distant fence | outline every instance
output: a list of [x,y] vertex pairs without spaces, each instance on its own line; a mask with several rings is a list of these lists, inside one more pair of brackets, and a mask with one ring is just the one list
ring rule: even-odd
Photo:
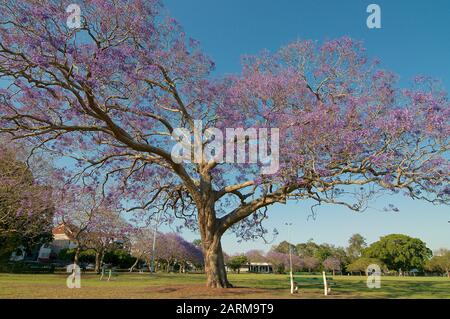
[[0,264],[0,273],[15,273],[32,274],[55,273],[55,266],[50,264],[39,264],[35,263],[17,262],[12,263],[8,263]]

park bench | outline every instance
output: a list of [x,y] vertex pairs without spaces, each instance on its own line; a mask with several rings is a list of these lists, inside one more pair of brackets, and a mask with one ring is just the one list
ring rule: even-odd
[[[309,277],[303,278],[304,277],[300,278],[294,279],[295,284],[299,287],[319,286],[323,287],[323,279],[319,277],[307,278]],[[328,277],[326,278],[328,286],[336,286],[336,282],[334,282],[332,277]]]
[[[298,289],[303,288],[323,288],[324,286],[323,278],[316,277],[312,278],[305,277],[307,278],[297,278],[297,280],[294,279],[294,288],[295,292],[298,292]],[[331,292],[331,287],[335,288],[336,286],[336,282],[334,282],[332,277],[326,277],[327,284],[328,290],[327,288],[327,293],[330,294]]]
[[107,277],[107,281],[110,281],[112,277],[118,277],[118,271],[117,273],[116,268],[109,268],[103,267],[101,273],[100,280],[103,280],[104,277]]
[[55,267],[54,265],[48,264],[44,264],[32,262],[13,262],[1,265],[0,266],[0,271],[2,272],[13,273],[26,273],[33,274],[50,273],[54,273]]

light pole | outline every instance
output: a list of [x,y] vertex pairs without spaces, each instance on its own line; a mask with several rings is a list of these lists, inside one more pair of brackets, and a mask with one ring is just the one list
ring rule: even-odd
[[156,243],[156,239],[158,228],[160,221],[162,213],[162,212],[158,214],[158,216],[154,229],[153,237],[152,250],[152,256],[151,261],[150,272],[153,273],[155,272],[155,255]]
[[290,290],[291,294],[294,294],[294,283],[293,276],[292,259],[292,255],[291,236],[291,229],[292,223],[285,223],[285,224],[288,228],[288,236],[289,254],[290,272],[290,285],[291,289]]

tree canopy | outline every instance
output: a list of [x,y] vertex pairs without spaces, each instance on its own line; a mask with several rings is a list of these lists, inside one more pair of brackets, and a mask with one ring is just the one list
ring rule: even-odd
[[382,270],[386,270],[386,267],[382,261],[376,258],[372,258],[362,257],[357,259],[347,266],[347,271],[352,272],[366,273],[367,272],[367,268],[371,265],[378,265]]
[[22,246],[26,251],[38,245],[51,241],[54,210],[52,199],[52,189],[48,186],[38,183],[34,177],[32,172],[24,161],[19,160],[18,155],[18,149],[14,150],[10,148],[0,145],[0,259],[10,257],[11,252],[16,250]]
[[446,249],[441,249],[425,264],[425,269],[433,272],[446,273],[449,278],[450,276],[450,250]]
[[365,239],[362,235],[358,234],[354,234],[349,240],[348,243],[349,245],[347,249],[347,252],[350,258],[354,260],[362,256],[362,252],[367,246],[367,244]]
[[248,260],[247,256],[243,255],[236,255],[238,256],[234,256],[230,257],[226,265],[234,271],[240,273],[240,270],[242,266],[247,265],[249,261]]
[[[153,214],[162,211],[180,218],[186,226],[201,232],[208,287],[230,287],[225,270],[221,242],[222,235],[229,229],[244,239],[253,239],[268,233],[262,225],[269,206],[291,200],[313,199],[317,204],[337,204],[361,212],[379,192],[404,192],[407,196],[439,204],[448,203],[450,195],[448,166],[450,108],[447,94],[436,82],[425,77],[418,77],[410,87],[400,87],[394,74],[381,68],[367,56],[362,43],[345,37],[320,43],[306,40],[295,41],[274,53],[265,52],[244,58],[242,73],[219,79],[210,75],[215,63],[201,50],[197,41],[189,39],[175,20],[165,15],[159,0],[83,1],[81,26],[74,29],[67,25],[66,1],[4,0],[0,4],[0,79],[7,81],[9,87],[0,89],[0,131],[17,139],[26,139],[39,149],[73,159],[74,165],[67,166],[60,176],[67,184],[94,183],[103,186],[102,194],[127,204],[126,209]],[[209,157],[201,150],[222,149],[211,136],[228,128],[257,129],[262,140],[272,142],[259,162],[227,163],[220,151]],[[180,162],[171,155],[179,140],[178,129],[193,135],[197,146],[189,157]],[[235,130],[229,141],[246,140],[251,131],[239,135]],[[233,159],[239,152],[233,147],[227,156]]]
[[432,252],[423,241],[417,238],[413,238],[406,235],[398,234],[393,234],[379,238],[380,240],[370,245],[368,248],[364,250],[363,255],[370,258],[376,258],[382,261],[389,269],[398,270],[409,271],[413,269],[423,270],[425,262],[432,256]]

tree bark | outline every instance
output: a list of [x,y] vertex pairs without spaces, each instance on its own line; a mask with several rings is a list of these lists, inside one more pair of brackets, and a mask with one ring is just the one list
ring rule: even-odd
[[205,266],[205,272],[207,279],[207,287],[214,288],[232,288],[233,286],[228,282],[223,255],[222,248],[220,243],[220,239],[217,240],[219,241],[218,245],[212,245],[208,246],[205,250],[204,258]]
[[75,252],[74,259],[74,264],[79,265],[79,257],[81,250],[79,246],[80,245],[78,245]]
[[214,202],[210,201],[208,206],[199,211],[199,226],[203,248],[205,272],[207,280],[206,287],[215,288],[232,288],[231,282],[229,283],[227,276],[221,243],[222,230],[219,223],[216,219],[216,216],[214,208]]
[[102,253],[101,251],[96,251],[95,260],[95,271],[96,273],[100,273],[101,269]]
[[134,263],[130,268],[129,272],[133,272],[134,269],[137,265],[140,259],[141,258],[137,257]]

